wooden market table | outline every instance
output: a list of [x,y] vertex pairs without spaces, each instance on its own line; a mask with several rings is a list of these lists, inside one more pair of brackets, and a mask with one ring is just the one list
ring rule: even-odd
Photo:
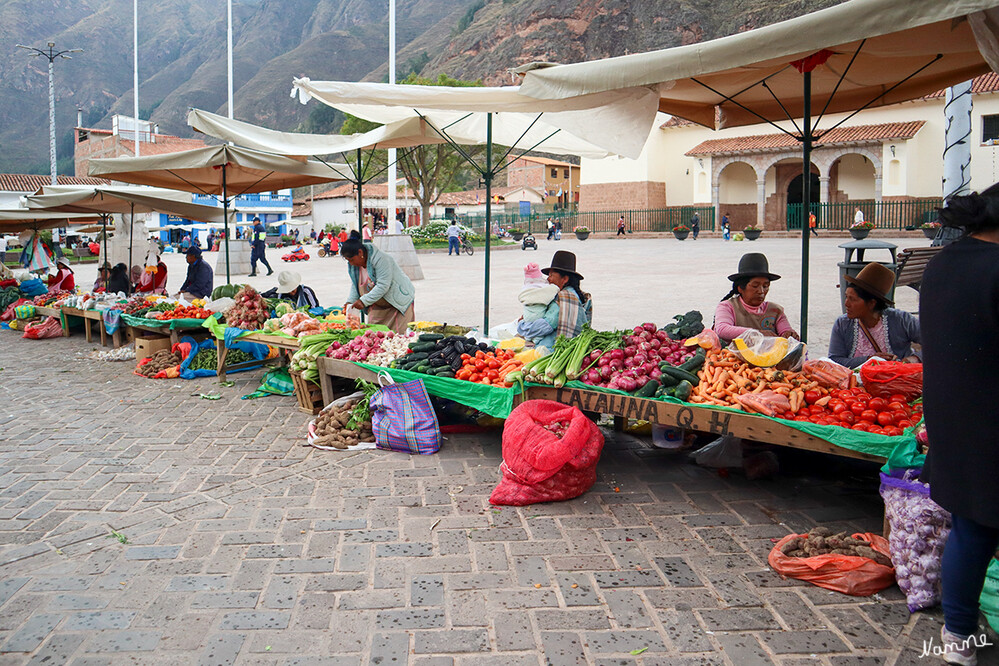
[[[621,429],[628,419],[642,420],[661,425],[722,436],[731,435],[758,442],[876,462],[884,462],[884,457],[845,448],[787,425],[779,420],[743,413],[690,404],[680,404],[630,396],[576,388],[557,388],[549,386],[528,385],[523,392],[514,398],[515,405],[525,400],[546,399],[577,407],[585,413],[613,415],[615,419],[615,427]],[[351,362],[321,357],[317,360],[324,403],[328,404],[339,397],[353,391],[353,380],[358,378],[373,382],[377,381],[377,373]]]
[[130,338],[141,337],[134,332],[138,331],[149,332],[169,337],[171,345],[179,343],[181,336],[200,333],[207,334],[207,331],[203,327],[199,326],[176,328],[172,328],[168,326],[160,326],[131,323],[126,324],[122,322],[122,328],[126,327],[132,331]]
[[103,311],[93,310],[83,310],[76,308],[62,307],[64,335],[68,335],[68,317],[77,317],[82,319],[84,323],[84,329],[87,342],[93,342],[93,325],[96,321],[102,346],[108,346],[109,338],[115,348],[123,346],[123,333],[127,334],[126,327],[124,323],[110,336],[106,331],[103,320]]
[[[299,350],[299,343],[297,339],[280,336],[269,335],[261,332],[255,332],[239,337],[237,341],[264,344],[279,350],[278,360],[281,365],[287,364],[290,356]],[[261,366],[261,361],[257,360],[236,364],[228,364],[227,359],[229,350],[225,345],[224,340],[216,338],[217,362],[217,374],[220,381],[226,381],[226,372],[230,369],[234,370],[243,368]]]

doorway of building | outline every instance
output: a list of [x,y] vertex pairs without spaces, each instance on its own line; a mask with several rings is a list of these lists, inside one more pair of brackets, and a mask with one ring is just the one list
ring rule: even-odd
[[[802,175],[798,174],[790,182],[787,189],[787,208],[786,221],[788,230],[800,230],[802,224],[803,180]],[[810,173],[810,200],[813,205],[820,202],[819,177],[816,173]]]

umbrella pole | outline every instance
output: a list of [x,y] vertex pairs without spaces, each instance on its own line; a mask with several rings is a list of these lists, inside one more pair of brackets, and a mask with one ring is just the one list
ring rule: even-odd
[[362,192],[363,174],[361,165],[362,151],[359,147],[356,152],[357,166],[356,170],[357,176],[356,187],[357,185],[357,202],[358,224],[358,232],[363,239],[363,204]]
[[484,291],[483,334],[488,334],[489,326],[489,303],[490,281],[490,247],[491,225],[491,184],[493,176],[492,167],[492,113],[487,113],[487,129],[486,160],[484,178],[486,191],[485,267]]
[[810,237],[809,216],[811,212],[810,160],[812,149],[811,105],[811,72],[804,72],[803,120],[803,145],[802,206],[801,221],[802,243],[801,288],[801,327],[800,334],[802,343],[806,341],[807,334],[808,306],[809,247]]
[[134,203],[130,203],[130,223],[129,246],[128,267],[131,275],[133,251],[134,217]]
[[222,165],[222,179],[224,219],[225,247],[226,285],[231,284],[230,267],[230,260],[229,245],[228,204],[226,178],[226,165]]
[[[109,263],[107,245],[107,220],[109,216],[108,214],[101,214],[102,222],[103,244],[104,248],[103,255],[105,263]],[[107,284],[105,280],[105,289]],[[99,268],[100,271],[100,265]]]

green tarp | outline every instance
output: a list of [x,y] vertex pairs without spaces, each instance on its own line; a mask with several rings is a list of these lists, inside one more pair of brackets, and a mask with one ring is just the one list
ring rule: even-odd
[[143,317],[137,317],[126,314],[121,314],[121,320],[129,326],[140,326],[156,328],[162,328],[170,330],[185,329],[193,329],[203,327],[205,320],[200,319],[184,319],[162,320],[150,319]]
[[415,380],[422,380],[429,394],[454,401],[466,406],[476,409],[496,418],[507,418],[512,410],[514,397],[520,390],[516,387],[507,389],[468,381],[430,375],[415,372],[360,363],[355,363],[359,366],[377,373],[387,373],[395,382],[405,382]]

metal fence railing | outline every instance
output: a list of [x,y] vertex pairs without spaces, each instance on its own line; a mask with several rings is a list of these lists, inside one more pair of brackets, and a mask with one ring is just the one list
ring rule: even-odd
[[[619,217],[624,216],[627,232],[670,232],[675,227],[681,225],[690,226],[693,213],[698,212],[701,231],[713,231],[715,227],[714,208],[710,206],[679,206],[657,209],[640,209],[588,212],[559,211],[548,213],[534,213],[527,215],[500,213],[491,215],[492,223],[504,229],[516,228],[532,232],[546,232],[548,219],[562,223],[563,234],[571,232],[577,227],[586,227],[592,232],[617,232]],[[484,231],[485,215],[458,215],[459,221],[477,231]]]
[[[811,211],[816,214],[817,229],[834,230],[848,230],[855,220],[856,211],[858,208],[863,212],[865,221],[873,222],[877,228],[901,230],[916,228],[925,223],[936,220],[936,209],[942,207],[943,203],[942,199],[921,199],[918,200],[844,203],[816,203],[811,205]],[[802,221],[802,204],[787,204],[787,230],[800,230]]]

